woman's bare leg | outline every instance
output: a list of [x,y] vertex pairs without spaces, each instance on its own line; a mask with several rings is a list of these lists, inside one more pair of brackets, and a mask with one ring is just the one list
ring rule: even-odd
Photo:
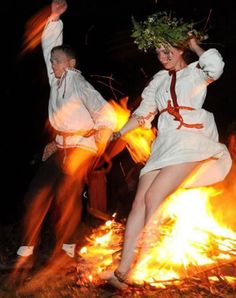
[[158,171],[149,172],[140,178],[139,186],[137,192],[131,211],[129,215],[126,227],[122,257],[117,270],[125,275],[129,270],[133,261],[137,242],[140,235],[144,228],[150,221],[155,212],[164,200],[167,197],[178,188],[193,171],[199,163],[197,161],[192,163],[187,163],[166,167]]
[[145,224],[148,224],[151,220],[154,214],[160,206],[164,200],[180,186],[190,175],[196,168],[199,164],[199,162],[186,163],[175,165],[169,166],[161,169],[159,174],[153,181],[151,185],[147,191],[145,195],[146,215]]
[[145,224],[145,194],[154,180],[157,176],[159,172],[157,171],[152,171],[140,177],[137,191],[132,207],[131,211],[129,214],[126,226],[124,238],[124,242],[122,252],[122,257],[118,268],[117,268],[119,272],[123,273],[127,273],[131,265],[134,258],[136,246],[139,236],[140,236]]

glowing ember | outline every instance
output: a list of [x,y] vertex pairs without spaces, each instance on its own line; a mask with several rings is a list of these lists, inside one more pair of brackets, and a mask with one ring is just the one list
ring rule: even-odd
[[[212,188],[206,187],[186,190],[180,189],[170,196],[161,208],[152,224],[145,229],[138,251],[138,259],[131,273],[131,279],[134,283],[139,284],[147,283],[155,287],[164,287],[167,281],[172,282],[176,282],[184,278],[188,278],[200,272],[226,262],[233,260],[236,254],[236,233],[223,225],[213,214],[211,210],[210,199],[218,193]],[[80,250],[79,254],[83,261],[85,270],[79,265],[78,273],[88,271],[88,276],[83,277],[83,282],[88,282],[93,276],[93,283],[99,282],[99,272],[112,269],[116,267],[122,245],[124,226],[113,219],[102,226],[95,230],[88,240],[88,245]]]
[[79,252],[79,255],[84,262],[78,263],[77,270],[79,274],[83,274],[82,283],[86,283],[93,279],[93,284],[99,281],[98,275],[107,268],[113,268],[116,264],[114,263],[118,256],[117,252],[121,250],[123,238],[124,225],[115,221],[115,213],[113,219],[108,221],[97,229],[93,231],[92,235],[87,239],[88,243],[86,247],[82,247]]

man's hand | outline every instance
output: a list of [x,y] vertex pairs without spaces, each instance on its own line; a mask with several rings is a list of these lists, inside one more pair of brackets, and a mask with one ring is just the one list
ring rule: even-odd
[[57,151],[57,147],[55,141],[53,141],[49,143],[45,146],[42,158],[42,161],[46,161],[49,157]]
[[67,4],[66,0],[53,0],[51,6],[51,11],[50,20],[55,21],[59,19],[60,15],[61,15],[65,12],[67,8]]
[[98,148],[98,155],[100,155],[101,156],[104,152],[108,142],[108,139],[109,141],[112,134],[112,130],[109,128],[99,128],[94,136],[95,138],[96,143]]

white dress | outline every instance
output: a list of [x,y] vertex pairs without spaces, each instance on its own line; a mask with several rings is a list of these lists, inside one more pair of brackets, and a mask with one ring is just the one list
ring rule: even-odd
[[[188,124],[201,124],[203,128],[190,128],[183,125],[180,128],[180,122],[175,120],[173,116],[167,111],[160,113],[158,120],[158,135],[152,145],[151,154],[146,164],[142,169],[140,175],[142,175],[150,171],[157,170],[167,166],[188,162],[203,161],[192,179],[185,184],[185,187],[193,187],[209,185],[223,180],[229,171],[232,163],[231,158],[226,146],[220,143],[219,144],[218,133],[213,114],[202,108],[207,92],[207,85],[220,77],[223,71],[224,63],[220,54],[216,49],[209,49],[200,56],[199,61],[190,64],[185,68],[177,72],[177,78],[175,88],[179,107],[190,107],[195,110],[179,109],[179,112],[184,122]],[[146,127],[150,127],[155,114],[167,108],[169,99],[173,105],[171,98],[170,91],[171,76],[167,70],[161,70],[155,75],[153,79],[145,89],[142,94],[142,100],[140,106],[133,112],[133,116]]]

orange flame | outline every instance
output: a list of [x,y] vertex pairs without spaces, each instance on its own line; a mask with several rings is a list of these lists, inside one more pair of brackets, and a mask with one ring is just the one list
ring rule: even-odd
[[[39,243],[41,230],[46,217],[50,209],[53,211],[51,215],[54,223],[54,230],[52,234],[55,238],[55,244],[51,253],[50,260],[54,261],[53,264],[47,267],[36,275],[43,279],[43,275],[56,271],[67,262],[66,253],[61,254],[62,250],[62,244],[71,243],[71,240],[74,235],[80,221],[82,210],[82,201],[81,197],[85,183],[85,179],[93,161],[95,156],[95,154],[81,148],[72,148],[70,152],[69,151],[63,156],[63,151],[61,151],[63,160],[61,164],[63,168],[63,176],[55,175],[55,180],[51,177],[50,181],[45,181],[44,186],[42,185],[39,191],[35,191],[33,199],[28,204],[26,212],[23,219],[23,225],[22,229],[24,233],[23,245],[32,245],[37,247]],[[33,260],[29,267],[23,270],[23,276],[19,270],[26,261],[27,263],[27,258],[20,258],[15,265],[10,277],[11,278],[19,278],[23,281],[28,272],[34,264]],[[54,206],[52,210],[52,205]]]
[[47,21],[47,19],[50,14],[50,4],[42,9],[29,19],[26,24],[26,28],[24,36],[24,40],[22,54],[24,54],[30,51],[31,51],[39,45],[41,40],[41,35],[44,27]]
[[[140,127],[122,136],[122,139],[126,142],[126,146],[132,158],[136,163],[140,163],[144,164],[148,158],[150,154],[151,143],[154,139],[156,135],[156,129],[147,129]],[[116,131],[120,130],[130,117],[130,111],[127,107],[128,97],[124,97],[126,98],[121,99],[119,104],[112,100],[110,103],[113,107],[116,113],[117,121]]]
[[89,283],[91,277],[95,285],[98,281],[98,275],[104,270],[109,267],[114,266],[114,260],[116,260],[119,254],[116,253],[120,251],[122,245],[123,237],[124,226],[120,223],[115,221],[116,214],[114,214],[113,219],[108,221],[97,230],[96,229],[88,239],[87,237],[87,245],[81,248],[78,253],[81,259],[86,260],[76,268],[78,272],[83,277],[81,282],[84,284]]
[[195,188],[197,189],[184,190],[180,189],[171,196],[169,198],[158,213],[157,218],[162,217],[161,222],[154,222],[148,231],[149,235],[153,235],[153,229],[157,229],[157,224],[159,228],[158,242],[152,242],[149,236],[144,240],[149,243],[149,249],[145,252],[141,252],[139,257],[141,260],[134,269],[132,277],[137,282],[141,282],[145,281],[155,285],[155,280],[161,281],[166,280],[186,277],[192,275],[202,267],[213,265],[225,260],[229,260],[236,254],[235,250],[236,246],[236,233],[227,228],[214,217],[211,211],[211,206],[209,203],[209,199],[217,194],[213,188]]
[[[205,187],[192,189],[186,190],[180,189],[170,196],[155,216],[155,219],[149,227],[144,230],[142,241],[138,247],[138,258],[136,264],[133,268],[130,276],[131,280],[138,284],[148,283],[155,287],[163,287],[167,281],[174,281],[191,276],[208,268],[210,268],[234,259],[236,255],[236,233],[228,227],[213,215],[210,199],[220,194],[213,188]],[[123,237],[123,233],[124,227],[113,220],[95,230],[89,239],[86,248],[82,248],[79,253],[80,257],[85,261],[84,265],[89,273],[93,276],[93,284],[99,283],[99,272],[106,270],[113,270],[117,265]],[[84,280],[90,281],[88,275]],[[113,246],[117,243],[117,247]]]

